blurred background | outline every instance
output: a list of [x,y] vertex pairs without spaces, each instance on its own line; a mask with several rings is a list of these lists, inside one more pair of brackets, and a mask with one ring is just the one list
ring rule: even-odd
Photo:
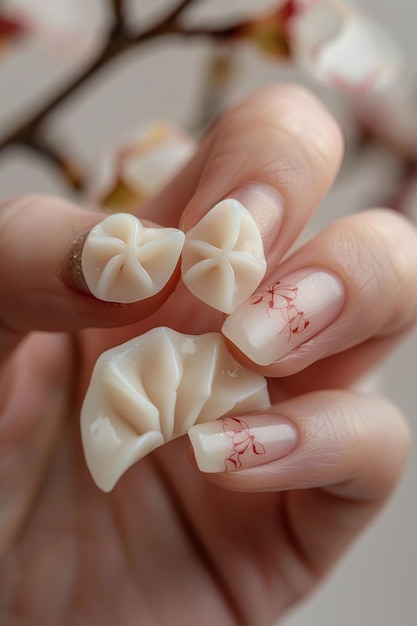
[[[314,90],[329,106],[343,126],[347,141],[346,160],[334,189],[323,202],[306,233],[306,238],[339,216],[377,205],[390,205],[408,214],[417,224],[417,42],[415,34],[417,7],[414,0],[362,0],[356,4],[375,18],[398,43],[405,63],[398,83],[381,98],[317,81],[312,72],[288,59],[287,41],[269,40],[270,28],[259,27],[259,16],[268,15],[286,3],[275,0],[200,0],[189,3],[179,18],[168,20],[177,4],[171,0],[125,0],[128,25],[137,42],[123,45],[115,31],[113,45],[100,54],[121,3],[104,0],[0,0],[0,201],[25,192],[51,193],[99,204],[110,210],[125,210],[145,200],[192,154],[194,143],[219,111],[261,86],[278,81],[297,81]],[[383,515],[370,527],[320,590],[281,622],[289,626],[385,626],[417,624],[417,452],[415,448],[404,479]],[[413,428],[417,432],[417,331],[364,386],[375,387],[396,401],[409,417]]]

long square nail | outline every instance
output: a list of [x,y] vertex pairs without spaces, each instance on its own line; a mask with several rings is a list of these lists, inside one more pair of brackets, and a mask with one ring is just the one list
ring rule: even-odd
[[344,303],[344,288],[339,279],[327,271],[312,268],[298,271],[280,280],[275,281],[258,290],[255,294],[227,318],[222,327],[223,334],[254,362],[260,365],[266,366],[278,361],[326,327],[339,315]]

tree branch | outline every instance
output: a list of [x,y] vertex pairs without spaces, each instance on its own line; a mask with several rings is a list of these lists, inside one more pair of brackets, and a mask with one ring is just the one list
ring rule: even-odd
[[[113,26],[104,45],[95,58],[77,77],[56,94],[37,112],[20,126],[12,130],[0,140],[0,150],[5,148],[14,143],[27,144],[33,143],[45,118],[63,102],[85,83],[99,70],[105,66],[111,61],[128,50],[150,39],[171,33],[186,34],[177,23],[177,19],[186,7],[190,5],[195,0],[182,0],[161,22],[153,26],[146,31],[135,36],[131,36],[125,33],[123,28],[118,28]],[[115,12],[116,20],[123,18],[123,0],[112,0],[113,7]]]
[[112,9],[116,25],[124,22],[125,16],[125,8],[124,4],[125,4],[124,0],[110,0],[110,2]]
[[165,19],[165,23],[167,21],[172,22],[178,18],[184,11],[187,7],[192,5],[191,4],[196,0],[181,0],[177,6],[173,9]]

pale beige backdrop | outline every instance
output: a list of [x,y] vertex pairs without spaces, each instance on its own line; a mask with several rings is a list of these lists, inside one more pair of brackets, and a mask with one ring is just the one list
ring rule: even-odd
[[[48,131],[55,141],[66,141],[72,152],[85,167],[92,168],[96,155],[108,145],[111,137],[157,118],[170,119],[186,127],[193,121],[200,94],[202,64],[206,61],[209,47],[205,42],[173,40],[169,44],[153,43],[143,49],[139,57],[133,53],[98,76],[68,103],[50,123]],[[383,515],[365,534],[318,593],[286,618],[283,623],[287,626],[413,626],[417,623],[417,454],[415,450],[402,484]],[[82,58],[67,58],[65,54],[50,55],[40,46],[23,46],[19,53],[0,62],[0,133],[13,124],[51,90],[75,71]],[[382,157],[380,189],[371,188],[366,170],[361,164],[349,171],[338,189],[326,199],[310,230],[314,230],[339,215],[378,203],[384,182],[396,165]],[[53,173],[31,156],[16,150],[10,150],[0,156],[0,199],[32,191],[67,193]],[[415,409],[417,402],[417,332],[387,363],[373,382],[398,402],[409,415],[414,431],[417,431]],[[417,82],[417,40],[415,33],[417,6],[414,0],[362,0],[361,5],[374,11],[402,43],[408,64],[407,77]],[[305,80],[300,74],[278,69],[275,64],[246,51],[242,55],[241,70],[229,95],[230,103],[264,84],[280,80]],[[243,12],[273,5],[273,0],[200,0],[189,19],[196,19],[202,15],[221,21],[238,8]],[[130,0],[138,18],[141,11],[149,24],[159,11],[169,4],[168,0]],[[343,121],[348,135],[350,131],[345,101],[320,88],[319,92]],[[100,15],[105,0],[89,0],[85,3],[86,19]],[[93,31],[88,48],[82,53],[87,55],[94,51],[95,37]],[[106,16],[101,16],[96,23],[98,29],[106,27]]]

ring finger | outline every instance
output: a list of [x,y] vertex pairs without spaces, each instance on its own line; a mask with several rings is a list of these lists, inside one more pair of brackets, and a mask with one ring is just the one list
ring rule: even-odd
[[226,319],[222,330],[233,346],[239,350],[241,358],[261,366],[262,373],[269,376],[286,376],[300,372],[315,362],[348,350],[372,338],[380,340],[382,346],[389,338],[396,337],[414,323],[417,317],[417,277],[414,269],[417,264],[417,233],[402,217],[388,211],[374,210],[345,218],[333,224],[297,251],[271,273],[257,291]]

